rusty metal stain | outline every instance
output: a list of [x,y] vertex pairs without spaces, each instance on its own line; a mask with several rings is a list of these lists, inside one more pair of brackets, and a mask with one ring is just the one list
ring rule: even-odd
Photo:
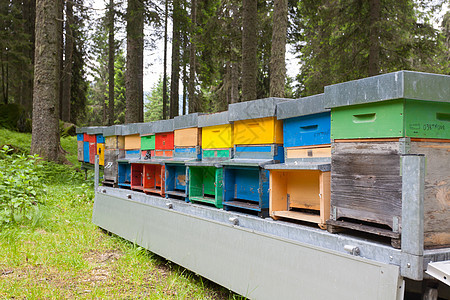
[[182,174],[181,174],[177,176],[177,180],[180,184],[181,185],[186,185],[186,175]]

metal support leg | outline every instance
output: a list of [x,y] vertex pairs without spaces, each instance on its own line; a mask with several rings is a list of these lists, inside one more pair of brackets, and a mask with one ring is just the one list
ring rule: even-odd
[[95,172],[94,183],[94,187],[96,192],[98,191],[99,183],[99,155],[95,155]]
[[402,184],[402,205],[401,236],[401,248],[403,259],[402,258],[401,275],[416,280],[423,280],[424,225],[424,200],[425,168],[425,155],[402,155],[401,160]]

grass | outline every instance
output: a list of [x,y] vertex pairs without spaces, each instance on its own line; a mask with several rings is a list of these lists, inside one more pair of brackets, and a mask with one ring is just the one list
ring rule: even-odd
[[[143,298],[150,299],[235,299],[240,297],[217,285],[193,273],[119,237],[105,233],[91,222],[93,202],[93,190],[92,183],[83,181],[83,175],[72,167],[47,163],[45,168],[46,176],[46,194],[42,197],[35,223],[26,226],[18,225],[0,228],[0,298],[39,299],[84,298],[115,299]],[[24,151],[29,149],[31,138],[29,134],[22,134],[0,129],[0,144],[8,144]],[[78,167],[76,160],[76,138],[71,137],[62,139],[62,147],[70,153],[67,158]]]

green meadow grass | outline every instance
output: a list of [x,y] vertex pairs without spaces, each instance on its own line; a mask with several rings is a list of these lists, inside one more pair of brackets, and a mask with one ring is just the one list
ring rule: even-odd
[[[242,298],[217,285],[136,245],[121,238],[107,233],[95,226],[91,221],[94,194],[92,182],[84,181],[84,174],[75,170],[80,166],[76,159],[76,137],[69,137],[61,140],[63,148],[70,153],[66,156],[75,166],[66,166],[46,163],[43,172],[46,193],[42,196],[36,209],[34,222],[29,224],[0,227],[0,299],[128,299],[132,298],[157,299],[240,299]],[[31,136],[0,129],[0,145],[8,144],[25,151],[29,151]]]

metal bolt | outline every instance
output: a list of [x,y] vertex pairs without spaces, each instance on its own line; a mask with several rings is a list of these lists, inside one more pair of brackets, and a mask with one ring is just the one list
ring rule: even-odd
[[411,264],[409,263],[407,263],[407,268],[410,268],[411,266]]
[[105,193],[106,193],[106,189],[103,189],[102,192]]
[[230,217],[229,220],[233,225],[239,225],[239,219],[236,217]]
[[393,259],[393,256],[389,256],[390,261],[394,260]]
[[173,204],[171,203],[166,203],[167,208],[169,209],[173,209]]
[[127,198],[130,199],[132,198],[132,195],[131,194],[127,194]]

